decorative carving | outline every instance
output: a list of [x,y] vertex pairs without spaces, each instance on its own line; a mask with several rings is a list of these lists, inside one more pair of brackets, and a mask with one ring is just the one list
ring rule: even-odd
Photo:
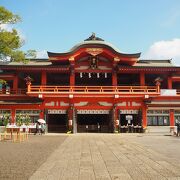
[[72,55],[69,59],[69,61],[74,61],[74,57]]
[[95,40],[100,41],[104,41],[104,40],[98,37],[96,37],[96,35],[93,31],[92,34],[89,38],[85,39],[85,41],[90,41]]
[[162,81],[163,81],[163,79],[159,77],[158,76],[155,80],[155,82],[156,86],[160,86]]
[[23,79],[25,80],[27,85],[32,84],[30,83],[34,80],[29,76],[28,76],[25,78]]
[[120,58],[116,57],[114,59],[115,62],[119,62],[120,60]]
[[97,55],[102,53],[103,52],[103,48],[86,48],[86,52],[91,55],[93,56],[97,56]]
[[98,61],[97,57],[91,57],[90,66],[92,69],[96,69],[98,66]]

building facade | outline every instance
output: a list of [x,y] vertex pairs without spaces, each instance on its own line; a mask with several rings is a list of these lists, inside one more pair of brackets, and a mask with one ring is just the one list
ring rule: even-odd
[[48,132],[65,132],[70,131],[75,132],[109,132],[122,131],[121,127],[128,125],[136,126],[140,126],[144,128],[169,129],[175,125],[175,120],[180,120],[180,94],[178,90],[180,87],[180,68],[173,65],[170,60],[140,60],[140,53],[130,54],[122,53],[116,48],[102,39],[97,37],[94,34],[87,39],[73,47],[70,51],[63,53],[48,52],[49,59],[32,59],[26,64],[14,62],[2,62],[0,65],[0,79],[6,80],[7,84],[0,87],[0,117],[2,118],[4,114],[11,114],[11,123],[15,123],[17,114],[29,114],[33,123],[40,118],[45,119],[48,127]]

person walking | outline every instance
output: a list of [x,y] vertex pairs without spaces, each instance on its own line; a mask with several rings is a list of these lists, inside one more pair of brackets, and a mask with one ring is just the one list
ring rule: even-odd
[[177,132],[176,136],[179,136],[180,134],[180,122],[178,121],[176,125],[177,127]]
[[45,123],[42,123],[41,126],[41,135],[46,133],[45,132],[46,127]]

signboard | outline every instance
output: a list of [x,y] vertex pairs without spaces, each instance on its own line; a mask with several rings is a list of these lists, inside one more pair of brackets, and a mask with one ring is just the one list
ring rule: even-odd
[[160,95],[163,96],[176,96],[177,94],[176,89],[161,89],[160,91]]
[[128,124],[131,124],[131,122],[133,119],[133,115],[126,115],[126,119],[128,122]]
[[126,115],[126,120],[130,121],[131,120],[133,119],[133,116],[131,115]]
[[109,114],[109,110],[77,110],[77,114]]
[[55,109],[51,110],[48,110],[48,114],[66,114],[66,110],[60,110]]

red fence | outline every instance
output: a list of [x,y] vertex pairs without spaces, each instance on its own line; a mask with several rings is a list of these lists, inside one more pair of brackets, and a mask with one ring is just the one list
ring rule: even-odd
[[27,89],[29,89],[28,93],[65,93],[65,94],[69,93],[73,94],[84,93],[90,94],[91,93],[111,94],[112,93],[121,93],[142,94],[157,94],[158,92],[158,90],[156,86],[31,86]]

